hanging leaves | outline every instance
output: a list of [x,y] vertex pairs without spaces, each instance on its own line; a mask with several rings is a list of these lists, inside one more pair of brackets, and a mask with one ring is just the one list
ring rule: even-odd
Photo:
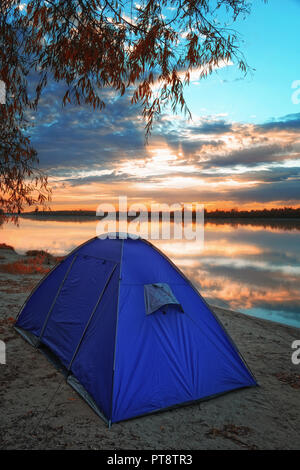
[[[153,123],[164,107],[170,106],[174,113],[178,108],[189,114],[184,95],[184,85],[189,83],[191,70],[198,69],[200,78],[204,77],[221,64],[234,60],[243,72],[247,72],[247,65],[240,52],[237,33],[218,22],[218,12],[225,9],[234,21],[239,15],[249,13],[249,2],[245,0],[160,0],[145,0],[135,7],[131,1],[107,0],[30,0],[26,6],[19,0],[2,0],[0,7],[0,77],[7,85],[7,103],[1,106],[0,181],[0,202],[5,211],[20,211],[25,204],[44,203],[50,196],[47,179],[38,169],[37,155],[24,131],[27,126],[26,113],[37,108],[41,94],[50,75],[67,86],[62,103],[90,104],[94,109],[102,109],[106,106],[101,94],[104,89],[111,88],[123,95],[127,92],[131,94],[131,103],[140,103],[145,121],[146,138],[150,133]],[[38,77],[34,96],[29,96],[27,79],[33,70]]]

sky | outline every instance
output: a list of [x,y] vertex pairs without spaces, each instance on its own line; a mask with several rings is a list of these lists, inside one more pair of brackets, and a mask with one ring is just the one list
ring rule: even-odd
[[102,202],[117,203],[118,196],[127,196],[130,202],[147,204],[156,203],[202,203],[208,209],[245,209],[300,205],[300,69],[299,65],[300,49],[299,33],[300,25],[300,0],[271,0],[266,4],[260,0],[253,0],[252,13],[232,26],[240,33],[242,50],[252,70],[245,78],[233,63],[222,67],[203,81],[194,73],[190,86],[185,89],[187,103],[192,113],[192,119],[166,112],[156,121],[147,146],[144,139],[144,123],[140,116],[140,107],[131,105],[129,96],[117,97],[109,89],[104,92],[107,105],[104,111],[95,111],[87,107],[70,105],[62,109],[61,100],[63,94],[61,85],[51,82],[42,98],[38,113],[32,116],[33,127],[30,133],[40,160],[40,165],[47,173],[53,189],[52,209],[84,209],[95,210]]

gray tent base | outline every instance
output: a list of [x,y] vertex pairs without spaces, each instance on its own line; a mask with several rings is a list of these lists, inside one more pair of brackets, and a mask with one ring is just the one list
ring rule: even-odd
[[[89,393],[85,389],[76,378],[75,376],[71,374],[58,358],[47,346],[40,342],[38,338],[30,332],[26,331],[19,327],[14,327],[17,332],[30,344],[40,351],[55,367],[59,371],[66,377],[66,381],[79,395],[108,426],[111,427],[111,423],[101,411],[96,403]],[[209,396],[186,402],[155,410],[151,412],[135,416],[121,421],[129,421],[136,418],[155,414],[176,409],[183,407],[195,405],[232,392],[254,387],[259,386],[258,382],[256,385],[245,386],[211,395]]]
[[22,329],[22,328],[14,326],[14,329],[30,344],[34,347],[37,348],[39,344],[39,340],[35,335],[28,331]]

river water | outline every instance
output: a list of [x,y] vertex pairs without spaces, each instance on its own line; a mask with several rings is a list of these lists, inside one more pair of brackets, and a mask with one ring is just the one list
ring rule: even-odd
[[[204,244],[191,240],[163,240],[151,241],[156,245],[183,271],[196,286],[208,303],[262,318],[300,327],[300,222],[278,222],[244,221],[236,222],[211,220],[205,223],[204,236]],[[18,226],[10,222],[3,225],[0,229],[0,242],[12,245],[20,254],[33,249],[42,249],[58,255],[65,255],[73,248],[96,235],[97,221],[83,218],[73,219],[68,217],[43,220],[21,217]]]

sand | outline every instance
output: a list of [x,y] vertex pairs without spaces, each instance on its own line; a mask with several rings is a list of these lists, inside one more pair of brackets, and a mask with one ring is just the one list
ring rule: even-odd
[[[214,307],[215,312],[233,338],[259,382],[260,387],[239,390],[211,400],[168,411],[115,424],[110,429],[66,383],[62,376],[39,351],[34,349],[13,330],[13,322],[19,310],[32,288],[42,278],[42,273],[32,274],[7,273],[7,264],[28,258],[17,254],[12,250],[2,247],[0,254],[0,339],[5,341],[7,350],[6,365],[0,363],[0,448],[5,449],[150,449],[160,450],[197,449],[300,449],[300,365],[293,365],[291,359],[293,339],[300,340],[300,329],[293,328]],[[50,257],[42,267],[46,269],[52,266],[54,261]]]

